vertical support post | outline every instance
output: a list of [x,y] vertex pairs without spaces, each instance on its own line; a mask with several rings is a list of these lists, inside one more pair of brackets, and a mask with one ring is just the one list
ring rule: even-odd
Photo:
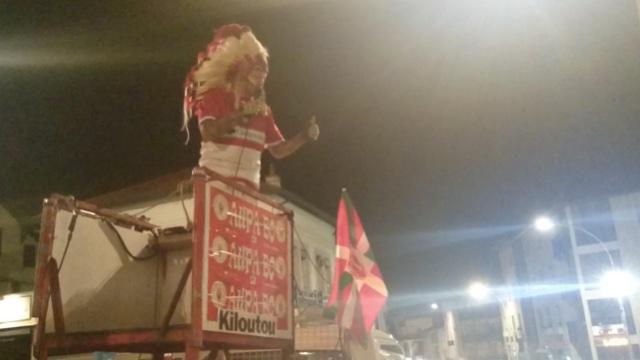
[[199,360],[199,358],[200,348],[191,344],[188,340],[185,344],[185,360]]
[[34,292],[33,315],[39,319],[34,332],[33,347],[34,354],[39,360],[47,359],[47,354],[45,332],[47,312],[49,304],[50,292],[50,282],[48,281],[49,261],[51,254],[55,229],[57,209],[55,200],[49,198],[44,200],[43,205],[43,210],[41,218],[41,229],[39,242],[38,257],[36,268],[36,282]]
[[593,360],[598,360],[598,356],[597,349],[595,345],[591,315],[585,292],[585,286],[580,257],[577,250],[577,240],[571,212],[569,206],[565,206],[565,214],[567,221],[575,267],[576,267],[576,273],[579,286],[580,296],[582,304],[589,341],[590,348]]
[[[48,350],[45,344],[40,350],[38,356],[37,354],[37,359],[40,360],[47,360],[48,358]],[[44,344],[44,341],[43,342]]]
[[[289,360],[293,354],[293,349],[290,347],[285,348],[281,349],[281,359],[284,360]],[[231,358],[227,358],[225,359],[229,359]],[[225,355],[226,357],[226,354]]]
[[51,300],[54,322],[55,331],[57,335],[64,335],[65,331],[64,319],[62,311],[62,305],[60,287],[57,274],[58,274],[57,262],[54,258],[50,258],[48,262],[43,267],[45,274],[43,278],[44,286],[40,286],[38,302],[36,310],[40,320],[35,330],[34,349],[34,354],[39,360],[43,360],[47,359],[46,336],[45,332],[47,315],[49,304],[49,300]]
[[179,300],[184,290],[190,273],[192,269],[192,263],[193,259],[189,259],[189,260],[183,272],[180,280],[177,287],[168,310],[162,323],[161,329],[161,333],[165,334],[169,327],[172,315],[173,315],[177,306]]
[[[36,313],[39,318],[39,320],[34,333],[34,342],[33,347],[36,358],[40,360],[47,360],[46,336],[45,331],[47,314],[49,305],[50,291],[50,286],[46,276],[44,276],[42,283],[39,287],[36,310]],[[45,272],[45,275],[49,268],[48,264],[42,266]]]
[[65,331],[64,317],[62,305],[61,293],[59,281],[57,261],[53,258],[51,258],[48,263],[47,269],[49,285],[49,295],[51,299],[52,308],[54,320],[54,326],[56,335],[64,335]]
[[[191,332],[187,346],[187,348],[198,346],[198,348],[203,346],[203,305],[207,295],[203,293],[203,286],[204,250],[204,242],[208,241],[205,237],[205,225],[206,221],[205,216],[205,199],[208,194],[205,175],[194,170],[193,177],[194,211],[194,225],[192,233],[191,284],[192,297],[191,300]],[[187,360],[192,360],[187,357]]]
[[628,343],[626,347],[628,359],[633,360],[634,358],[633,354],[632,341],[631,336],[629,332],[629,326],[626,313],[624,301],[622,297],[618,297],[617,300],[620,311],[620,313]]
[[33,347],[36,358],[40,360],[47,360],[47,352],[45,334],[46,320],[49,301],[49,287],[41,287],[39,293],[39,302],[37,310],[40,317],[34,333],[34,342]]
[[447,344],[447,348],[446,352],[449,358],[458,358],[458,348],[459,346],[457,333],[456,331],[455,316],[452,310],[448,310],[445,314],[445,328]]

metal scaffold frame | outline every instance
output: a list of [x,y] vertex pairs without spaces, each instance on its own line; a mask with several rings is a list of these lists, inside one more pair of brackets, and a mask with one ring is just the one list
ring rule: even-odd
[[[74,217],[81,216],[97,219],[105,219],[117,226],[138,231],[162,232],[160,227],[150,223],[144,218],[123,214],[57,194],[45,199],[42,214],[40,240],[36,271],[36,287],[34,297],[34,315],[39,321],[34,332],[33,348],[36,359],[45,360],[50,356],[100,351],[140,353],[153,354],[154,359],[162,359],[163,353],[185,352],[185,360],[197,360],[201,351],[224,351],[228,356],[228,349],[280,349],[285,356],[293,351],[293,326],[291,322],[291,338],[268,337],[206,330],[204,324],[203,301],[207,301],[207,294],[203,294],[202,277],[206,277],[205,256],[205,206],[209,206],[205,199],[205,189],[209,181],[220,182],[255,200],[280,211],[286,218],[292,229],[293,213],[279,204],[248,187],[234,183],[223,177],[206,169],[196,167],[192,174],[194,201],[194,216],[190,239],[185,239],[182,249],[191,247],[191,258],[184,265],[167,310],[162,312],[160,325],[153,328],[71,332],[65,324],[65,311],[62,294],[66,291],[59,278],[59,262],[65,262],[52,256],[56,232],[56,218],[59,211],[71,212]],[[186,324],[170,324],[178,303],[187,290],[191,290],[190,321]],[[287,281],[292,284],[293,266],[291,261]],[[50,310],[53,323],[47,330],[47,315]],[[290,302],[287,309],[290,313],[289,318],[293,320],[293,308]],[[292,255],[292,246],[289,247],[289,260]],[[289,292],[293,293],[291,284]]]

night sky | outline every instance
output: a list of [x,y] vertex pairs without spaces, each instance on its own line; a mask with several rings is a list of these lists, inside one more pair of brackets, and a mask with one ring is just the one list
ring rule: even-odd
[[342,186],[348,188],[363,221],[392,291],[399,295],[411,289],[431,289],[461,285],[467,275],[482,271],[490,239],[511,236],[534,214],[570,202],[640,190],[640,24],[634,0],[343,1],[339,2],[272,0],[207,2],[148,2],[84,1],[57,7],[29,2],[0,6],[0,199],[40,198],[54,191],[86,198],[191,166],[197,163],[198,142],[184,146],[185,134],[180,132],[183,79],[198,54],[210,40],[213,28],[229,22],[247,23],[271,52],[271,71],[267,84],[267,96],[283,133],[293,135],[313,113],[322,127],[320,139],[291,158],[276,163],[285,187],[334,215]]

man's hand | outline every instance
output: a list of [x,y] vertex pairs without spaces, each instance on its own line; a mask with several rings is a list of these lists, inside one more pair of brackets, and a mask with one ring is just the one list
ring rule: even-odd
[[305,127],[301,133],[302,133],[306,141],[315,141],[318,139],[320,131],[316,120],[315,115],[310,118],[310,119],[305,126]]
[[268,148],[271,154],[277,159],[281,159],[290,156],[307,143],[318,140],[319,134],[319,128],[315,116],[312,116],[301,131],[295,136],[288,140],[279,143]]

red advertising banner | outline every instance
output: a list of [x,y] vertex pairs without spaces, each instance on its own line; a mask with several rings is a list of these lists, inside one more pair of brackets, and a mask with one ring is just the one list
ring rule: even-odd
[[211,181],[206,184],[204,208],[205,216],[203,263],[203,302],[203,330],[208,331],[238,334],[272,338],[292,339],[293,335],[292,323],[292,230],[291,219],[281,210],[218,181]]

